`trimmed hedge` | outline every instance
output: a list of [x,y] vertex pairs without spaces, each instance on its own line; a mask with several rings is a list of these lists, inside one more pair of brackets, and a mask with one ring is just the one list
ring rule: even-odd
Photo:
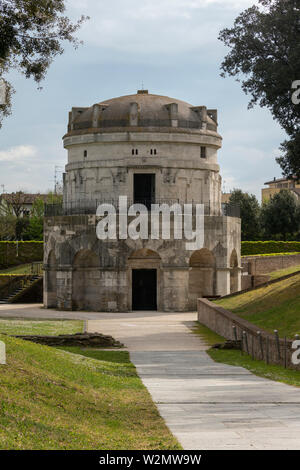
[[296,253],[300,253],[300,242],[294,241],[287,241],[289,242],[281,241],[242,241],[241,252],[242,256],[252,255],[269,254],[273,254],[277,253],[279,254]]
[[3,269],[22,264],[41,261],[43,260],[43,241],[22,241],[18,242],[14,241],[0,241],[0,269]]

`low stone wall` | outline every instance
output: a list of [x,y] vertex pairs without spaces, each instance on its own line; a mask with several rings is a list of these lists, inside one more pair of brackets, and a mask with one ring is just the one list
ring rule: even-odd
[[266,275],[259,275],[243,274],[241,278],[241,291],[249,290],[250,289],[255,288],[269,282],[270,280],[270,276]]
[[[292,355],[294,351],[292,348],[293,341],[280,339],[278,342],[274,336],[256,326],[219,306],[203,298],[198,300],[198,321],[221,336],[229,340],[235,339],[233,327],[236,327],[237,335],[237,339],[242,341],[242,347],[243,351],[249,353],[255,359],[263,360],[267,363],[281,365],[293,369],[300,370],[300,365],[294,365],[292,362]],[[243,338],[243,332],[245,332],[245,336]],[[257,333],[260,329],[260,334]]]
[[272,256],[251,256],[242,258],[242,264],[243,270],[247,270],[248,273],[252,275],[259,275],[269,273],[277,270],[284,269],[295,266],[300,265],[300,254],[290,255],[286,255]]

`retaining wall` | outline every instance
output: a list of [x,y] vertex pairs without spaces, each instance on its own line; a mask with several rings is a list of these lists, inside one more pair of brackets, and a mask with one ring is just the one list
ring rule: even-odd
[[248,273],[252,275],[257,275],[269,273],[277,270],[284,269],[295,266],[300,265],[300,254],[293,255],[266,256],[251,256],[242,258],[242,264],[243,270],[247,270]]
[[[267,363],[281,365],[293,369],[300,370],[300,365],[294,365],[292,362],[292,355],[294,351],[292,348],[293,341],[281,339],[277,342],[274,336],[260,328],[217,305],[201,297],[198,301],[198,320],[199,322],[226,339],[235,339],[233,326],[236,326],[237,336],[238,340],[243,338],[243,332],[247,333],[242,342],[242,347],[243,351],[249,353],[255,359],[263,360]],[[257,331],[261,332],[260,336]]]

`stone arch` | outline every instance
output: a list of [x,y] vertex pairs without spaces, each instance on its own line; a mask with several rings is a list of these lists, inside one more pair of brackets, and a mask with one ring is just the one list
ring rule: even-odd
[[73,310],[99,310],[101,302],[100,279],[100,260],[98,255],[94,251],[86,249],[82,249],[75,254],[73,261],[73,273],[72,292]]
[[131,253],[129,257],[128,256],[128,261],[131,261],[140,259],[152,261],[157,260],[161,260],[161,258],[159,254],[157,252],[150,249],[144,248],[140,249],[139,249]]
[[213,253],[204,247],[203,249],[193,252],[190,258],[189,267],[190,265],[189,274],[189,305],[191,310],[197,310],[197,299],[201,297],[215,296],[216,286],[216,259]]
[[160,256],[157,252],[147,248],[143,248],[132,252],[129,256],[127,262],[127,282],[129,287],[128,292],[128,309],[132,311],[133,305],[133,300],[134,294],[133,287],[133,271],[138,270],[156,270],[156,293],[152,294],[157,296],[153,303],[156,304],[156,307],[159,311],[162,307],[162,276],[161,267],[162,261]]
[[45,304],[47,308],[57,308],[57,260],[54,249],[48,253],[47,263],[45,273],[45,289],[46,295]]
[[237,292],[239,288],[238,283],[239,278],[238,259],[236,249],[233,249],[230,259],[230,293],[232,293]]

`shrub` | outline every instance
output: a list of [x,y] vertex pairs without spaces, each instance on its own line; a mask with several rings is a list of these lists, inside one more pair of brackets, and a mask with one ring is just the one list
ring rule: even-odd
[[300,252],[300,242],[293,241],[289,242],[285,241],[243,241],[242,243],[241,252],[242,256],[251,255],[255,255],[273,253],[271,254],[277,253],[279,254]]
[[9,267],[43,260],[43,241],[23,241],[19,242],[13,241],[0,241],[0,269],[4,269]]

